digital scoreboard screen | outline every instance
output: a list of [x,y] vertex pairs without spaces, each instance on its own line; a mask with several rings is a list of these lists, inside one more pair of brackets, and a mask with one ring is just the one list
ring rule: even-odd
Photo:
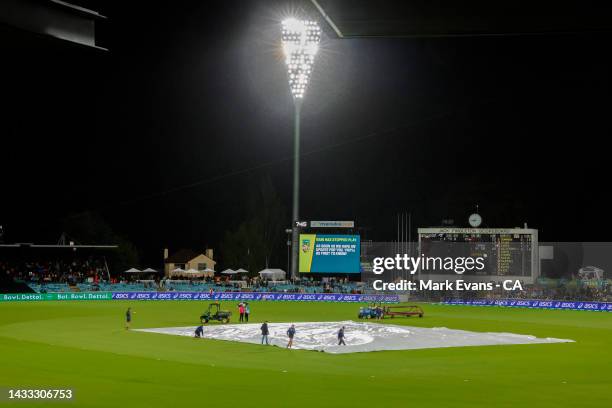
[[360,273],[360,235],[322,234],[300,234],[299,245],[299,273],[327,273],[331,274],[338,273],[356,274]]
[[[474,270],[464,273],[468,275],[501,276],[531,276],[532,270],[533,249],[537,242],[533,242],[533,235],[528,233],[493,233],[456,232],[452,233],[430,233],[420,234],[420,246],[422,255],[429,257],[471,257],[475,258],[480,257],[484,259],[485,268],[481,270]],[[427,271],[432,274],[443,274],[445,271]]]

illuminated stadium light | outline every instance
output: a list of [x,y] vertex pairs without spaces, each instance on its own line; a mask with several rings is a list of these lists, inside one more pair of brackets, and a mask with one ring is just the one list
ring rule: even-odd
[[288,70],[289,83],[292,95],[297,99],[302,99],[303,97],[311,75],[315,56],[318,50],[321,37],[321,31],[319,26],[316,21],[300,20],[292,18],[282,21],[282,45]]
[[307,86],[311,76],[315,57],[318,51],[321,35],[321,30],[317,22],[309,20],[302,20],[294,18],[290,18],[282,21],[282,30],[281,41],[288,73],[288,79],[295,106],[294,127],[294,170],[293,195],[291,253],[291,275],[294,279],[298,274],[298,245],[299,231],[297,226],[299,222],[299,194],[300,172],[300,110]]

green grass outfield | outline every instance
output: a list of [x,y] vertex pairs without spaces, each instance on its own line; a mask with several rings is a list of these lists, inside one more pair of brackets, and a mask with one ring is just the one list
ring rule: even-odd
[[[395,324],[530,334],[538,336],[573,339],[577,343],[472,347],[345,354],[337,355],[248,344],[128,331],[124,329],[124,312],[129,305],[134,311],[133,328],[196,325],[198,317],[208,303],[193,301],[153,301],[131,302],[110,301],[20,302],[0,304],[0,387],[34,387],[75,388],[75,401],[62,403],[14,403],[19,406],[140,407],[406,407],[581,407],[612,407],[612,313],[459,306],[423,305],[426,315],[423,319],[407,318],[387,320]],[[252,302],[252,321],[282,322],[356,320],[358,304],[271,302]],[[235,302],[223,306],[236,312]]]

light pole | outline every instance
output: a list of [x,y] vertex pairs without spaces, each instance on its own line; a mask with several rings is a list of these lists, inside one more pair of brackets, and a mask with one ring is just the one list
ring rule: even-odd
[[295,107],[294,126],[294,170],[293,193],[292,226],[292,238],[291,277],[296,278],[298,274],[298,249],[299,231],[295,222],[299,221],[299,195],[300,161],[300,120],[301,106],[306,88],[311,75],[314,58],[317,52],[321,36],[321,31],[316,21],[300,20],[292,18],[282,21],[282,45],[288,72],[289,83]]

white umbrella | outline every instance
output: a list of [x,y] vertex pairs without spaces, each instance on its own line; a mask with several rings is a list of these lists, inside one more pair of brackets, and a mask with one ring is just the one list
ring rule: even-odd
[[152,273],[156,273],[157,271],[155,269],[149,268],[147,268],[142,271],[143,272]]
[[215,270],[214,272],[214,270],[207,267],[203,270],[199,271],[205,276],[210,277],[214,277]]
[[238,273],[238,272],[231,269],[227,269],[223,271],[222,270],[221,274],[230,275],[232,275]]
[[140,273],[141,271],[139,269],[135,268],[131,268],[125,271],[127,273]]
[[192,268],[189,269],[184,272],[190,274],[197,274],[202,272],[197,270],[196,270]]
[[173,270],[171,271],[174,272],[181,273],[186,271],[181,268],[179,266],[178,268],[176,268]]
[[241,268],[237,270],[236,269],[236,273],[248,273],[248,271],[244,269]]

